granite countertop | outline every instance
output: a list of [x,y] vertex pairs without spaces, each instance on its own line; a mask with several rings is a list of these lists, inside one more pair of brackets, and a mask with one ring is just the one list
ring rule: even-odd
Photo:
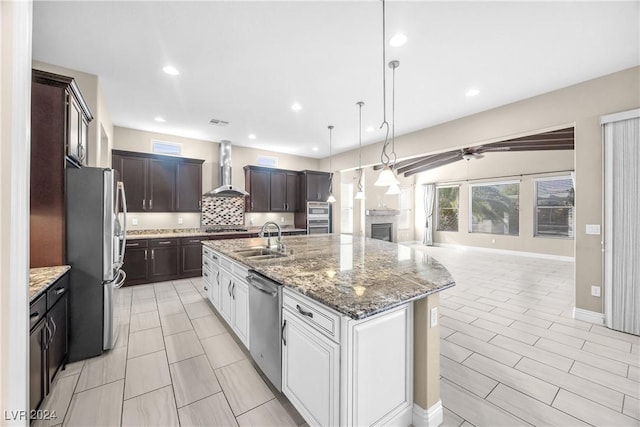
[[287,237],[282,240],[293,254],[287,257],[256,261],[248,260],[239,256],[235,251],[248,247],[264,246],[264,239],[259,238],[205,241],[203,244],[247,266],[251,269],[271,279],[303,294],[354,319],[362,319],[454,286],[455,282],[446,268],[431,256],[402,245],[351,235],[325,234]]
[[[237,235],[256,234],[260,231],[261,227],[245,227],[248,231],[228,231],[211,233],[204,230],[207,228],[183,229],[159,229],[137,230],[131,230],[127,232],[127,239],[133,240],[138,239],[167,238],[192,237],[228,235]],[[306,229],[303,229],[291,227],[283,227],[281,232],[306,232]]]
[[30,301],[34,300],[45,291],[52,284],[67,272],[71,267],[67,265],[61,266],[30,268],[29,285]]

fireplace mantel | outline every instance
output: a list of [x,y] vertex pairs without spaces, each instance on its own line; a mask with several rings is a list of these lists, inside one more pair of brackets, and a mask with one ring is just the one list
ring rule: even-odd
[[396,216],[400,214],[400,210],[388,209],[369,209],[364,212],[368,216]]

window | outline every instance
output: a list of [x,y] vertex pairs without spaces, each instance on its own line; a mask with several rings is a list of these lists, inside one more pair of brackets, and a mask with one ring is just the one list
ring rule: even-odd
[[440,187],[436,188],[437,217],[436,231],[458,231],[458,217],[459,195],[459,186],[453,186],[451,187]]
[[156,140],[151,140],[152,148],[152,152],[158,154],[168,155],[181,156],[182,152],[183,144],[179,143],[162,141]]
[[499,182],[501,183],[481,184],[475,184],[470,186],[470,224],[469,231],[473,233],[487,233],[494,234],[515,235],[519,235],[519,182]]
[[405,230],[410,228],[411,224],[411,217],[412,207],[411,203],[412,189],[410,188],[402,188],[399,197],[399,207],[400,213],[398,217],[398,221],[397,226],[399,230]]
[[534,235],[546,237],[564,237],[573,238],[574,189],[572,180],[570,176],[546,178],[535,181],[535,224]]

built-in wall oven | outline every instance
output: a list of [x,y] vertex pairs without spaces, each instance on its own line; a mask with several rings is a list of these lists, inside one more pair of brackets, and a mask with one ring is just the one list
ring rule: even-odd
[[330,206],[328,202],[317,202],[309,201],[307,204],[306,216],[307,224],[307,234],[326,234],[330,232]]

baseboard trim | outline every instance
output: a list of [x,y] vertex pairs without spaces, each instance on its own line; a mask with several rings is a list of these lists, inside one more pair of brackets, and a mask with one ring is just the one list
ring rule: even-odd
[[519,251],[507,250],[490,248],[470,246],[444,243],[434,243],[434,246],[448,248],[449,248],[478,251],[482,252],[529,257],[555,260],[559,261],[572,262],[576,261],[574,257],[556,255]]
[[605,321],[605,317],[603,313],[596,312],[582,309],[574,307],[573,310],[573,318],[577,320],[585,321],[599,325],[604,325]]
[[435,404],[426,410],[420,407],[418,404],[414,403],[412,413],[413,411],[413,425],[416,427],[436,427],[443,423],[443,409],[441,399]]

